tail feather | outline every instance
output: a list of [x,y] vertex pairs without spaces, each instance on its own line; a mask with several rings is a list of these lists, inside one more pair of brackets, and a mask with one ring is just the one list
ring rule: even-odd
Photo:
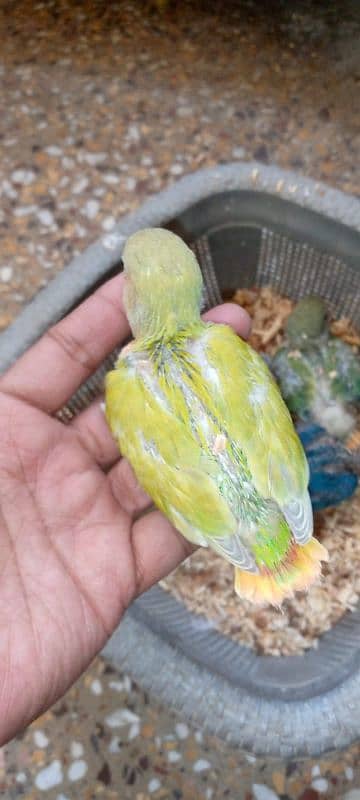
[[307,590],[321,574],[321,561],[328,561],[328,553],[325,547],[313,537],[308,543],[302,546],[292,542],[289,550],[283,560],[274,571],[262,569],[259,574],[255,575],[235,567],[235,590],[238,595],[256,604],[263,604],[268,603],[275,606],[280,606],[285,599],[293,596],[296,591]]

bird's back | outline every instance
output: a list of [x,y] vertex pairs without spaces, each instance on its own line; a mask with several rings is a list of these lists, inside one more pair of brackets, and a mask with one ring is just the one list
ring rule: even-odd
[[[167,514],[169,503],[169,478],[177,484],[186,476],[187,492],[176,504],[179,512],[183,512],[185,499],[194,504],[203,486],[208,485],[214,494],[212,509],[225,501],[229,513],[237,519],[254,516],[268,498],[283,506],[306,491],[308,477],[305,457],[291,420],[273,379],[263,360],[225,325],[201,325],[196,333],[183,334],[176,340],[143,350],[139,342],[118,362],[118,368],[107,377],[107,418],[123,452],[129,458],[144,487]],[[210,519],[205,534],[214,528]]]

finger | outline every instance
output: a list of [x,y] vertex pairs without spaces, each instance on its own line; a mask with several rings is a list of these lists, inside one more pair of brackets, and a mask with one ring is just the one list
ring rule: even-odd
[[238,335],[245,339],[249,336],[251,328],[251,319],[248,313],[240,306],[234,303],[226,303],[215,307],[204,314],[202,319],[218,323],[227,324],[233,328]]
[[167,575],[196,549],[193,545],[184,538],[159,511],[152,511],[134,523],[132,535],[132,547],[136,565],[137,585],[137,594],[140,594]]
[[141,487],[129,462],[124,457],[109,471],[108,475],[113,495],[123,509],[132,516],[135,516],[151,507],[153,501]]
[[124,312],[122,300],[123,278],[122,273],[106,283],[76,309],[53,327],[11,367],[0,381],[0,389],[13,394],[49,413],[54,412],[64,404],[78,387],[97,367],[110,352],[129,335],[130,329]]
[[104,398],[101,397],[95,401],[85,410],[71,421],[70,427],[74,432],[78,433],[82,443],[93,457],[96,462],[104,469],[108,469],[120,459],[119,447],[111,433],[105,417],[104,408]]

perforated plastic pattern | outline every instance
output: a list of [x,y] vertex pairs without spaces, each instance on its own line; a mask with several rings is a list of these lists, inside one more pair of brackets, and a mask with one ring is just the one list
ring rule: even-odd
[[349,317],[354,324],[360,327],[359,277],[358,273],[341,259],[331,254],[315,248],[307,243],[294,240],[289,236],[275,232],[269,228],[264,227],[261,231],[261,243],[256,273],[255,284],[261,286],[270,286],[287,296],[297,299],[309,294],[320,295],[336,315]]

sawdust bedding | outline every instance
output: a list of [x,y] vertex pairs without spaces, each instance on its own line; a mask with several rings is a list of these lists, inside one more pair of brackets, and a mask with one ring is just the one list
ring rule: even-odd
[[[351,499],[335,508],[315,514],[315,534],[329,551],[329,562],[323,565],[322,578],[306,593],[299,593],[292,599],[285,602],[280,610],[269,607],[256,607],[236,595],[233,588],[233,567],[209,549],[201,548],[160,584],[194,612],[206,616],[219,631],[236,641],[247,645],[259,653],[277,656],[299,654],[311,647],[317,646],[319,636],[334,625],[346,611],[354,610],[360,598],[360,487]],[[232,300],[247,308],[253,320],[250,342],[255,349],[272,354],[283,341],[284,324],[294,305],[292,301],[277,294],[268,288],[238,290]],[[360,337],[345,318],[332,322],[331,331],[356,348],[360,348]],[[360,446],[360,427],[348,446]]]

